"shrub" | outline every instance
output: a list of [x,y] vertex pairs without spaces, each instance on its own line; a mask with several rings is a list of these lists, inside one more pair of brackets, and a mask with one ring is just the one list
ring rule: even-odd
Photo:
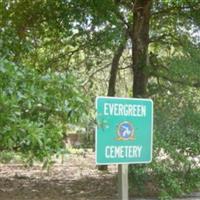
[[0,149],[12,151],[22,152],[30,162],[35,158],[41,160],[39,161],[49,160],[52,154],[59,151],[62,147],[62,139],[65,132],[67,123],[77,123],[83,117],[84,119],[87,107],[87,102],[86,98],[81,91],[80,84],[76,79],[72,72],[63,72],[61,73],[48,71],[44,75],[33,69],[26,67],[19,66],[4,59],[0,60],[0,61],[0,141]]

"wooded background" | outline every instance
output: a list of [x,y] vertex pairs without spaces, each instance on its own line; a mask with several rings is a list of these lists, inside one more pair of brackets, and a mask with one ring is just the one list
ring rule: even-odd
[[[64,153],[62,140],[73,125],[77,126],[82,134],[94,134],[95,120],[94,100],[96,96],[114,96],[151,98],[154,102],[154,149],[153,162],[148,165],[131,166],[129,171],[131,182],[142,186],[148,180],[155,182],[161,197],[166,199],[171,196],[187,192],[199,187],[200,174],[197,160],[200,153],[200,37],[200,0],[58,0],[37,0],[33,1],[25,0],[0,0],[1,25],[0,38],[0,148],[2,152],[12,151],[20,153],[25,157],[26,162],[31,163],[38,159],[46,164],[51,162],[52,155]],[[84,146],[91,145],[86,142]]]

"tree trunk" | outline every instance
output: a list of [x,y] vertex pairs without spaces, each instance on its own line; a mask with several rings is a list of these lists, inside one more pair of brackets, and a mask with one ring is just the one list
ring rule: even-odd
[[122,56],[123,51],[125,47],[125,42],[123,42],[118,48],[113,58],[112,63],[110,74],[109,84],[108,87],[108,91],[107,96],[115,96],[116,90],[115,92],[116,87],[115,89],[117,74],[117,72],[119,64],[120,57]]
[[146,95],[146,90],[148,78],[148,73],[147,64],[148,55],[149,33],[149,28],[150,18],[151,12],[152,0],[136,0],[134,4],[133,11],[134,20],[132,34],[132,56],[133,78],[133,89],[132,87],[134,97],[145,97]]
[[[122,55],[123,51],[124,50],[127,39],[121,43],[116,52],[114,55],[112,62],[112,66],[111,67],[109,83],[108,87],[108,91],[107,96],[115,96],[115,87],[116,83],[117,73],[118,68],[120,59]],[[104,171],[108,169],[108,166],[106,165],[99,165],[97,170]]]

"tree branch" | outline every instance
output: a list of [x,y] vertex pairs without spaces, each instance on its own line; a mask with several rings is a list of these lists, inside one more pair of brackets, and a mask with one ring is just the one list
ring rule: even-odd
[[166,8],[165,6],[165,8],[155,12],[151,12],[153,13],[150,15],[155,16],[157,16],[161,14],[167,14],[168,15],[170,13],[178,10],[179,11],[190,9],[194,8],[192,7],[194,6],[170,6],[172,7],[168,7]]
[[109,63],[104,66],[96,70],[89,75],[87,80],[81,85],[84,86],[85,86],[94,75],[99,72],[107,68],[112,64],[110,63]]
[[160,75],[158,74],[154,74],[155,77],[158,77],[162,79],[170,82],[175,84],[179,84],[185,86],[193,87],[199,89],[200,89],[200,81],[198,81],[194,83],[189,82],[184,80],[178,79],[174,79],[169,77],[171,76]]

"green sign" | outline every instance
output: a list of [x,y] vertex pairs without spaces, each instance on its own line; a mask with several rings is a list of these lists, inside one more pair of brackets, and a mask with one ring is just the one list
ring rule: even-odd
[[121,98],[110,97],[97,97],[96,100],[97,120],[96,135],[96,163],[101,165],[106,164],[147,163],[151,162],[152,158],[152,150],[153,128],[153,104],[152,100],[148,99]]

